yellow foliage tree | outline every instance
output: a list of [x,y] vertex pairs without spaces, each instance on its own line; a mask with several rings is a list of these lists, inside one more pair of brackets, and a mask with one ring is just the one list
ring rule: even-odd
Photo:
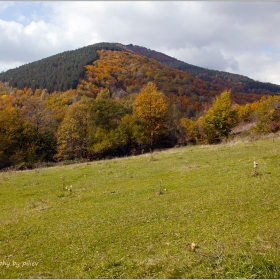
[[186,141],[188,142],[192,142],[196,143],[198,142],[200,138],[199,127],[198,122],[195,121],[187,118],[181,118],[180,121],[181,125],[185,128],[186,132]]
[[237,110],[238,120],[239,122],[243,122],[248,123],[252,121],[253,110],[252,105],[252,104],[248,103],[242,106],[240,105],[235,105],[235,109]]
[[74,103],[68,107],[65,116],[63,120],[60,124],[57,131],[57,150],[58,152],[55,156],[56,159],[61,160],[70,160],[84,158],[87,153],[87,142],[88,122],[88,118],[90,102],[89,103],[86,98],[81,100],[78,102]]
[[229,91],[225,91],[219,96],[215,99],[212,107],[208,110],[203,118],[203,131],[206,135],[206,137],[209,143],[213,143],[229,136],[232,128],[237,124],[238,120],[237,112],[236,108],[231,108],[231,94]]
[[156,86],[153,82],[149,82],[141,91],[139,95],[135,98],[133,109],[134,114],[143,121],[145,127],[150,136],[151,146],[153,146],[154,137],[159,134],[163,127],[165,123],[168,110],[168,106],[165,97],[162,93],[158,91]]
[[271,132],[275,132],[279,130],[280,126],[280,97],[278,96],[263,96],[259,102],[257,102],[257,105],[254,114],[256,118],[257,122],[256,123],[255,130],[258,132],[265,132],[263,133]]

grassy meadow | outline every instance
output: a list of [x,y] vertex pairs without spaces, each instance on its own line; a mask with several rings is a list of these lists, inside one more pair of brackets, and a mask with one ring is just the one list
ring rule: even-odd
[[[273,139],[263,139],[255,141],[231,142],[218,145],[188,146],[131,157],[25,171],[0,173],[0,278],[280,278],[280,137]],[[258,162],[258,176],[252,176],[254,160]],[[72,192],[62,189],[63,176],[67,187],[72,185]],[[191,241],[197,245],[195,251],[189,250]]]

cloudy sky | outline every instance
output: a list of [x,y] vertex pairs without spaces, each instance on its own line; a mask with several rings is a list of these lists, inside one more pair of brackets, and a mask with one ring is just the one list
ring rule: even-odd
[[113,42],[143,46],[150,49],[162,52],[185,62],[210,69],[220,70],[244,75],[259,81],[280,84],[280,2],[255,2],[187,1],[69,1],[22,2],[0,1],[0,72],[65,51],[75,49],[99,42]]

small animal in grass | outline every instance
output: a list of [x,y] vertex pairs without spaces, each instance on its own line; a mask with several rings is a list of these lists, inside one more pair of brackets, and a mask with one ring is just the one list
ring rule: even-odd
[[185,244],[189,247],[189,248],[191,252],[195,252],[198,247],[198,245],[196,243],[192,242],[190,243]]
[[253,174],[254,176],[258,175],[257,166],[258,168],[258,164],[255,160],[254,163],[254,169]]
[[72,185],[68,186],[70,187],[66,186],[65,189],[65,190],[70,191],[68,192],[72,193]]

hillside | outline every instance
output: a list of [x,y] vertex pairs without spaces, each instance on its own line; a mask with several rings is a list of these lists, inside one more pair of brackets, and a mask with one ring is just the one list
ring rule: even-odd
[[[101,43],[38,61],[3,73],[7,75],[14,74],[7,79],[15,83],[15,88],[7,82],[0,82],[0,169],[20,169],[33,168],[38,165],[71,160],[93,160],[146,153],[154,149],[165,149],[179,145],[217,143],[235,136],[234,129],[238,124],[240,133],[250,122],[250,129],[257,133],[276,133],[280,128],[280,95],[265,95],[266,91],[258,93],[246,93],[218,83],[204,80],[158,61],[130,50],[131,46],[122,46],[118,44]],[[37,88],[42,81],[43,88]],[[62,91],[58,88],[72,88]],[[158,55],[157,59],[162,60],[162,56]],[[25,88],[20,90],[19,83]],[[37,87],[29,87],[33,83]],[[173,58],[165,58],[165,61]]]
[[270,83],[264,83],[254,80],[242,75],[234,74],[223,71],[218,71],[200,67],[183,62],[159,52],[142,47],[129,44],[131,45],[124,46],[126,50],[128,50],[136,54],[139,54],[149,58],[152,58],[164,64],[173,68],[181,70],[204,81],[208,81],[213,83],[217,85],[224,86],[232,89],[233,91],[247,93],[280,94],[280,86]]
[[101,49],[122,50],[114,44],[108,43],[100,43],[81,48],[72,51],[68,51],[21,66],[7,71],[0,74],[0,81],[5,82],[9,82],[10,86],[22,89],[26,87],[34,90],[37,88],[46,89],[50,92],[57,91],[65,91],[72,88],[75,89],[79,83],[79,79],[84,76],[85,69],[84,66],[90,64],[98,58],[96,51]]
[[[0,215],[1,257],[1,278],[20,279],[75,279],[192,279],[278,279],[280,275],[279,217],[280,213],[279,202],[280,198],[279,185],[279,147],[280,141],[279,133],[274,142],[270,139],[264,140],[214,145],[182,147],[154,153],[152,158],[149,154],[130,157],[44,169],[39,169],[22,172],[11,172],[1,173]],[[259,163],[258,176],[252,176],[254,159]],[[189,245],[192,241],[197,245],[193,252]],[[71,185],[72,193],[65,189]]]
[[[98,58],[90,65],[85,66],[86,71],[83,78],[79,80],[84,89],[94,96],[103,89],[108,88],[112,95],[120,97],[134,93],[139,93],[140,89],[146,84],[151,81],[155,83],[158,88],[167,96],[175,96],[182,99],[189,98],[201,108],[197,110],[202,110],[201,102],[210,103],[214,97],[219,95],[223,91],[231,89],[221,83],[205,81],[195,76],[190,75],[184,71],[168,66],[164,63],[160,62],[156,59],[132,52],[128,52],[125,46],[124,51],[103,49],[97,51]],[[232,90],[232,98],[233,102],[239,104],[251,103],[260,99],[264,93],[257,94],[255,93],[246,93],[236,90]]]
[[112,94],[119,98],[132,93],[139,93],[140,89],[146,84],[151,81],[155,83],[158,89],[166,95],[173,94],[177,96],[197,97],[197,100],[201,99],[207,102],[211,101],[211,99],[226,88],[218,85],[215,86],[210,83],[207,83],[182,71],[166,66],[166,65],[155,60],[144,56],[122,51],[101,50],[97,51],[98,59],[94,61],[92,65],[87,65],[85,74],[83,79],[81,79],[81,84],[84,90],[87,90],[95,96],[103,89],[109,89]]
[[129,52],[153,59],[170,67],[176,69],[181,70],[205,83],[209,83],[214,87],[231,89],[239,95],[243,93],[262,94],[280,94],[280,86],[268,83],[262,83],[243,76],[220,71],[211,70],[192,65],[178,60],[161,53],[137,46],[131,45],[126,45],[111,43],[100,43],[85,47],[72,51],[68,51],[6,71],[0,74],[0,81],[5,82],[9,82],[10,86],[16,87],[22,89],[25,87],[35,89],[37,88],[46,89],[50,92],[57,91],[65,91],[70,89],[74,89],[78,86],[80,79],[84,77],[85,71],[85,66],[91,64],[98,59],[97,51],[102,49]]

